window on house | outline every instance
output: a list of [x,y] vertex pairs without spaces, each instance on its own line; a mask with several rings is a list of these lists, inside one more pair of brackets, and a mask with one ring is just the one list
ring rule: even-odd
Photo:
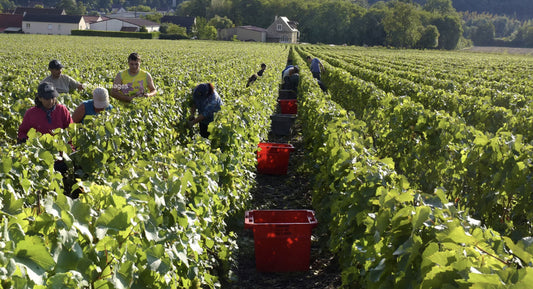
[[282,31],[282,24],[277,24],[277,31]]
[[58,30],[61,30],[61,24],[58,24]]
[[52,30],[52,24],[48,24],[48,30]]
[[26,23],[26,28],[29,29],[30,27],[30,23]]

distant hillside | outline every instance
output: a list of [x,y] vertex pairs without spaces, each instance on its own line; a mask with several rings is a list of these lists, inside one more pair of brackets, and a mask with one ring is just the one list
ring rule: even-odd
[[[533,0],[452,0],[453,7],[458,11],[468,11],[481,13],[484,12],[499,15],[503,14],[525,20],[526,19],[533,19]],[[427,0],[413,0],[414,3],[424,4]],[[368,4],[372,4],[379,1],[376,0],[368,0]],[[390,0],[386,0],[385,2],[391,1]]]

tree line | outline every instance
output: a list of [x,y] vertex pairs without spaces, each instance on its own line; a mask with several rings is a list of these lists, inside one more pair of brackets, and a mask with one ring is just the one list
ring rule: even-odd
[[[181,3],[176,11],[177,15],[202,17],[208,20],[210,24],[219,29],[236,25],[252,25],[265,28],[271,24],[275,16],[286,16],[291,20],[299,22],[300,41],[304,42],[377,46],[375,45],[409,48],[422,48],[453,49],[473,45],[486,45],[528,47],[533,47],[533,23],[516,17],[488,13],[466,12],[458,12],[454,6],[461,3],[450,0],[394,0],[390,1],[344,0],[283,0],[188,0]],[[517,1],[525,5],[531,5],[517,0],[510,0],[509,5],[514,5]],[[226,20],[223,25],[219,23],[221,18]]]
[[[205,39],[216,39],[216,29],[242,25],[251,25],[266,28],[271,24],[276,16],[287,16],[290,20],[298,22],[301,42],[376,46],[387,46],[407,48],[440,49],[454,49],[472,45],[488,45],[533,47],[533,23],[510,16],[472,12],[458,12],[454,6],[459,4],[458,0],[397,0],[385,1],[351,0],[187,0],[179,3],[175,10],[177,15],[198,17],[195,33],[187,36]],[[169,0],[125,0],[42,0],[45,7],[53,7],[64,8],[70,15],[103,12],[109,12],[114,4],[120,4],[127,8],[142,11],[168,8]],[[24,6],[25,0],[0,0],[0,6],[7,7]],[[180,37],[187,37],[182,29],[163,23],[163,32],[179,30]],[[147,18],[157,22],[163,15],[155,13]],[[489,0],[479,0],[483,2],[494,3]]]

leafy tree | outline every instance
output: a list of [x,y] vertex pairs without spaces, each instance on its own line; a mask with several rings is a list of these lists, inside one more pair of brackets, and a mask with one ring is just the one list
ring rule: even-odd
[[153,13],[142,16],[142,18],[155,22],[160,23],[160,21],[163,16],[161,13],[157,12],[155,13]]
[[234,25],[232,21],[227,17],[226,16],[222,17],[215,15],[215,17],[211,18],[208,23],[208,25],[210,25],[216,28],[217,29],[222,29],[234,27]]
[[[328,1],[317,7],[317,14],[312,20],[315,25],[315,33],[312,39],[313,42],[322,42],[339,44],[345,42],[346,36],[349,32],[345,31],[350,27],[351,13],[351,4],[343,1]],[[320,26],[315,24],[320,23]]]
[[417,48],[437,48],[438,46],[439,33],[437,27],[433,25],[429,25],[425,27],[417,44]]
[[527,25],[527,24],[522,27],[519,30],[513,42],[519,46],[533,48],[533,26],[531,25]]
[[439,32],[438,47],[440,49],[452,50],[456,48],[460,38],[463,32],[461,20],[458,15],[448,15],[444,16],[437,16],[430,22],[436,26]]
[[217,38],[217,31],[215,27],[208,24],[207,20],[203,17],[199,17],[196,19],[196,23],[193,28],[193,32],[195,36],[199,39],[206,40],[213,40]]
[[16,7],[15,3],[9,0],[0,0],[0,11],[4,11],[4,9],[14,9]]
[[390,13],[387,14],[383,20],[383,23],[386,34],[386,44],[397,47],[410,48],[414,47],[420,38],[420,31],[422,27],[419,16],[413,5],[401,2],[395,2],[392,7]]
[[207,10],[210,5],[211,0],[187,0],[189,1],[185,1],[180,4],[177,10],[178,15],[187,16],[191,16],[191,17],[195,16],[200,17],[207,17]]
[[230,0],[211,0],[211,4],[207,12],[207,16],[209,16],[216,15],[214,16],[220,15],[229,16],[233,7],[233,2]]
[[[235,15],[233,19],[236,25],[246,25],[244,24],[258,25],[259,23],[257,19],[260,15],[259,11],[264,12],[265,6],[261,0],[233,0],[233,7]],[[273,21],[274,17],[271,17],[269,25]]]
[[355,5],[350,12],[350,23],[347,29],[346,28],[345,43],[353,45],[362,45],[364,40],[363,36],[365,31],[364,26],[364,16],[367,10],[358,5]]
[[426,4],[423,6],[424,10],[434,13],[443,14],[449,14],[456,13],[456,12],[452,5],[452,1],[450,0],[427,0]]
[[77,2],[74,0],[60,0],[57,6],[59,8],[64,9],[67,15],[82,15],[86,14],[86,8],[83,3],[82,1]]
[[172,23],[164,22],[166,23],[162,23],[159,30],[162,34],[175,35],[181,36],[181,38],[186,38],[188,37],[187,30],[186,28]]
[[379,45],[384,45],[386,38],[386,34],[385,29],[383,25],[383,20],[389,12],[388,6],[384,5],[373,5],[363,17],[363,33],[362,40],[364,44],[372,46]]
[[148,6],[144,5],[138,5],[136,6],[132,6],[127,8],[128,11],[148,12],[150,12],[154,10]]
[[185,36],[187,36],[187,30],[186,28],[176,24],[170,23],[168,26],[167,30],[167,34]]
[[485,18],[478,20],[477,22],[471,38],[475,45],[489,45],[493,41],[495,34],[495,29],[494,25],[489,19]]

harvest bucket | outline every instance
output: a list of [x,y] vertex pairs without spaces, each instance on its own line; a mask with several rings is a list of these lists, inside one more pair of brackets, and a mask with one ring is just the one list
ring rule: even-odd
[[294,122],[296,118],[296,115],[290,114],[275,114],[270,117],[272,122],[271,123],[271,129],[272,133],[277,134],[275,135],[287,136],[291,134],[291,129]]
[[297,99],[278,99],[282,115],[283,114],[297,114]]
[[294,150],[294,148],[291,144],[273,143],[259,143],[258,145],[259,149],[257,153],[257,169],[258,173],[265,174],[282,175],[287,174],[288,163],[290,155],[290,152]]
[[245,213],[245,229],[252,229],[254,236],[256,267],[257,271],[276,272],[299,271],[305,271],[309,270],[310,260],[311,236],[311,231],[318,223],[313,210],[252,210]]

